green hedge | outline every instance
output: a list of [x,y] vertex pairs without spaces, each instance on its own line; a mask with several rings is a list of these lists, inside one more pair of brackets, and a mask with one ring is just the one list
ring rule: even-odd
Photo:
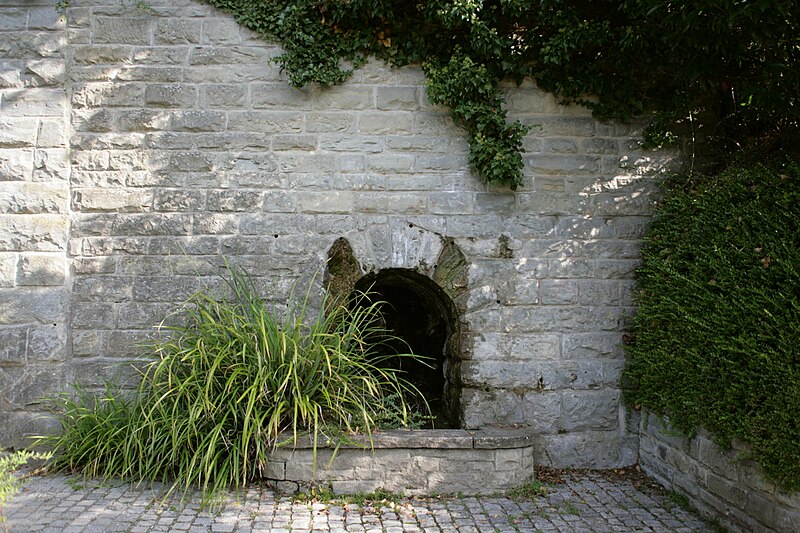
[[707,428],[723,446],[736,437],[752,445],[752,457],[761,464],[767,476],[789,491],[800,488],[800,164],[792,160],[730,169],[713,178],[675,179],[668,182],[665,198],[649,231],[642,253],[643,264],[638,274],[637,298],[639,306],[632,325],[624,381],[628,402],[668,416],[675,426],[691,434],[700,426]]

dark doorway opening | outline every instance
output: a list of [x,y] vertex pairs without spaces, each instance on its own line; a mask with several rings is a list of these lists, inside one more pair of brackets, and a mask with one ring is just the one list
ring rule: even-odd
[[460,382],[457,352],[459,344],[457,310],[449,296],[430,278],[408,269],[387,269],[366,275],[356,282],[355,289],[369,294],[371,301],[382,301],[381,313],[386,328],[394,335],[402,339],[409,346],[385,346],[385,355],[407,352],[409,347],[413,353],[427,357],[427,365],[407,358],[397,358],[397,365],[406,373],[405,377],[418,388],[428,403],[435,418],[433,425],[438,428],[459,428],[459,408]]

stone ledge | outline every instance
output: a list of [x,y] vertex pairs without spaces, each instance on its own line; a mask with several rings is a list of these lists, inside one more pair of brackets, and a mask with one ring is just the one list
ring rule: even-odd
[[534,478],[534,438],[529,429],[488,429],[484,430],[399,430],[373,433],[371,446],[369,436],[353,437],[345,444],[319,439],[315,459],[312,447],[312,438],[308,436],[299,437],[293,446],[288,436],[286,445],[274,451],[265,478],[275,487],[284,490],[294,490],[314,484],[329,484],[335,493],[370,492],[381,489],[408,494],[441,494],[454,493],[489,494],[508,490],[519,486]]

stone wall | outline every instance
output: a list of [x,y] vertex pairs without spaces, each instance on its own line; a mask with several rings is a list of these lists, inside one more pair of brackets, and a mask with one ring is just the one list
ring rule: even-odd
[[292,493],[316,485],[327,485],[337,494],[371,493],[381,489],[409,495],[452,494],[493,494],[519,487],[534,478],[534,437],[526,430],[490,430],[473,431],[459,430],[403,430],[374,433],[371,440],[365,437],[345,444],[328,443],[319,446],[315,457],[310,438],[278,450],[272,455],[263,478],[276,489]]
[[785,532],[797,531],[800,520],[800,493],[789,494],[781,490],[773,483],[766,480],[756,463],[741,458],[748,448],[740,443],[734,443],[732,450],[724,450],[712,441],[710,435],[702,430],[693,439],[688,439],[662,419],[653,415],[643,416],[641,422],[639,459],[643,470],[668,488],[687,496],[692,504],[704,515],[717,520],[732,532],[752,533]]
[[613,467],[637,462],[637,433],[626,425],[618,383],[623,361],[621,342],[623,323],[632,310],[631,291],[641,238],[654,202],[654,180],[669,157],[639,149],[640,132],[627,125],[597,123],[583,107],[563,106],[529,81],[506,90],[511,115],[534,127],[525,142],[525,182],[517,192],[486,186],[468,172],[466,138],[445,110],[427,102],[420,68],[393,69],[372,61],[340,87],[293,89],[271,61],[280,48],[260,41],[222,12],[188,0],[152,0],[144,11],[117,0],[72,0],[62,21],[45,3],[0,0],[3,54],[12,59],[2,76],[3,224],[0,228],[1,321],[0,415],[7,426],[2,444],[21,443],[39,412],[38,398],[74,380],[93,386],[132,374],[129,362],[142,352],[137,346],[178,303],[204,283],[214,283],[223,256],[235,257],[265,288],[266,298],[282,302],[297,279],[303,283],[322,269],[333,242],[344,236],[364,273],[390,268],[412,269],[436,280],[437,261],[446,247],[464,258],[466,275],[457,292],[460,337],[457,360],[462,428],[525,425],[538,434],[537,462],[554,466]]
[[68,304],[69,170],[66,120],[69,115],[68,94],[65,71],[67,37],[64,24],[50,2],[26,1],[0,4],[0,166],[0,444],[11,444],[22,434],[37,433],[43,429],[42,422],[28,413],[38,411],[40,397],[61,390],[69,375],[68,325],[69,321]]

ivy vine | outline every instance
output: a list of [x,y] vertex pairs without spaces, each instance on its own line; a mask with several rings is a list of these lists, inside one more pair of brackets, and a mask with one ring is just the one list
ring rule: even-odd
[[[692,140],[704,135],[724,150],[739,150],[760,138],[798,129],[800,112],[800,3],[793,0],[700,0],[686,4],[658,0],[336,0],[204,0],[232,14],[238,22],[263,36],[278,40],[286,52],[277,59],[295,87],[314,82],[326,86],[342,82],[371,55],[394,65],[421,64],[427,77],[428,96],[432,102],[450,107],[457,122],[465,127],[470,141],[470,166],[484,181],[516,189],[522,182],[522,141],[528,129],[519,122],[508,123],[503,96],[497,85],[504,78],[520,83],[527,75],[562,100],[587,105],[598,119],[628,120],[645,112],[653,119],[646,133],[648,142],[657,145],[676,142],[689,123]],[[701,119],[707,127],[699,129]]]
[[508,124],[503,94],[498,87],[499,80],[510,77],[520,81],[530,72],[524,62],[515,59],[522,44],[514,33],[512,20],[516,19],[524,2],[497,2],[490,7],[478,0],[455,2],[424,2],[377,0],[279,0],[271,2],[250,2],[242,0],[208,0],[210,4],[230,12],[239,23],[260,34],[280,42],[285,52],[276,60],[288,75],[292,86],[303,86],[313,82],[326,86],[343,82],[371,55],[397,66],[421,64],[427,77],[428,98],[432,103],[450,107],[456,121],[466,129],[470,143],[469,163],[472,170],[485,181],[515,189],[522,184],[522,141],[529,128],[517,121]]

